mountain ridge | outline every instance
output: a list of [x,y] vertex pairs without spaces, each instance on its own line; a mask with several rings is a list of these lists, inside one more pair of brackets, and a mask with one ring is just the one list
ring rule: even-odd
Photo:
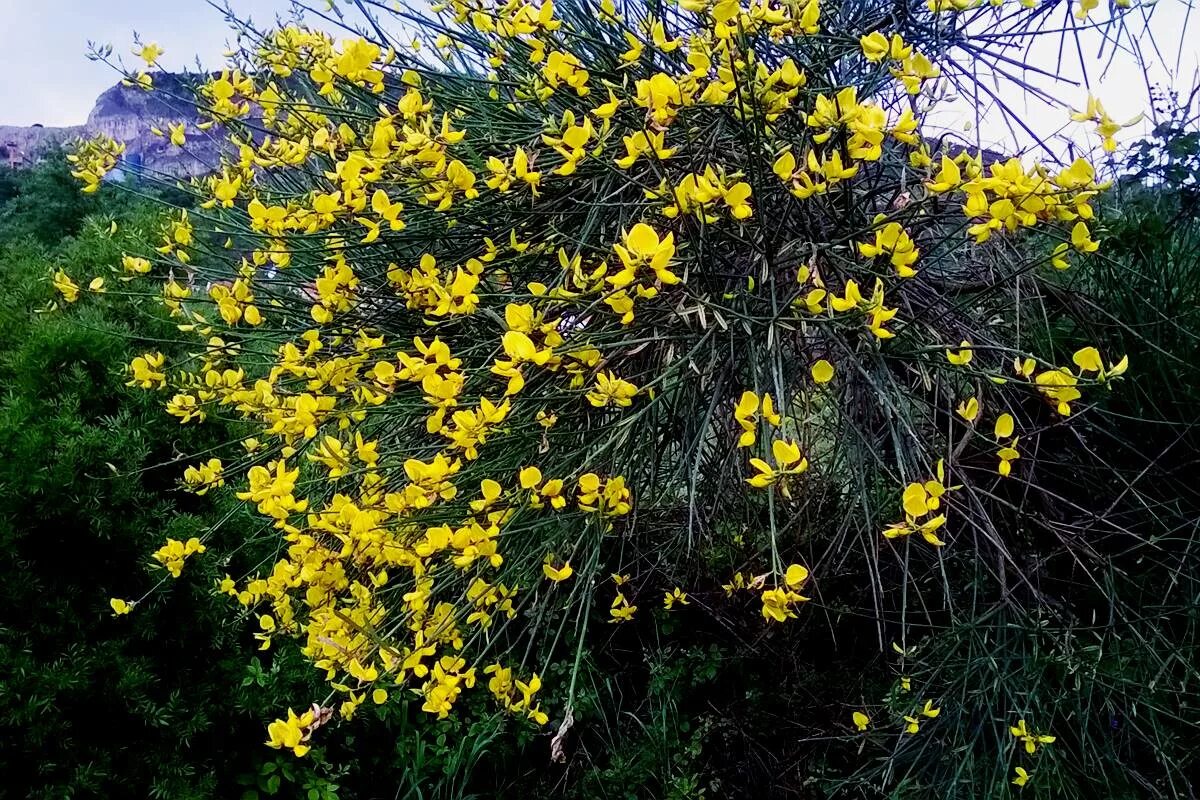
[[[0,126],[0,163],[14,169],[35,165],[50,150],[76,139],[102,134],[124,144],[126,149],[122,162],[123,169],[148,171],[160,177],[186,178],[209,172],[218,164],[220,148],[212,131],[203,131],[198,126],[202,121],[192,100],[191,77],[185,74],[156,73],[154,91],[119,83],[100,93],[84,124],[60,127],[32,126]],[[154,135],[150,128],[157,127],[165,131],[168,125],[184,122],[186,142],[183,147],[174,146],[167,137]]]

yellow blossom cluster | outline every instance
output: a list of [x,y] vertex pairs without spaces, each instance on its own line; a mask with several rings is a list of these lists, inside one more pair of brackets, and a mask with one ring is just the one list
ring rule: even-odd
[[186,542],[174,539],[168,539],[164,545],[153,553],[153,558],[175,578],[180,577],[186,560],[192,556],[206,552],[206,548],[197,537],[189,538]]
[[99,190],[101,180],[117,166],[118,161],[125,151],[125,145],[103,135],[97,135],[93,138],[79,142],[67,157],[72,166],[71,175],[84,184],[83,191],[87,193],[93,193]]
[[[361,704],[413,698],[433,717],[447,717],[466,692],[486,690],[506,711],[543,725],[574,688],[542,685],[548,660],[559,655],[537,626],[554,603],[590,610],[597,577],[616,569],[617,591],[601,622],[641,623],[628,576],[636,549],[655,562],[683,549],[664,544],[721,515],[754,521],[745,563],[771,563],[771,570],[724,586],[758,592],[764,622],[798,620],[809,569],[779,554],[814,547],[804,524],[822,510],[809,497],[840,495],[853,480],[894,492],[912,463],[937,463],[936,477],[903,486],[903,519],[882,532],[889,539],[916,534],[938,548],[954,458],[939,418],[977,375],[1015,409],[1024,398],[1045,399],[1064,416],[1084,386],[1118,377],[1128,362],[1105,365],[1095,348],[1076,352],[1077,374],[1011,345],[970,344],[962,329],[1013,309],[954,299],[973,254],[1034,229],[1053,242],[1038,264],[1063,269],[1094,251],[1091,201],[1105,186],[1084,158],[1060,169],[940,145],[922,134],[931,89],[952,66],[921,54],[913,34],[827,16],[818,0],[682,0],[670,15],[643,3],[448,0],[433,7],[424,41],[362,35],[343,39],[293,23],[258,36],[244,63],[197,79],[201,129],[223,139],[219,168],[187,185],[195,204],[169,215],[156,241],[120,260],[125,275],[162,282],[155,296],[194,345],[182,356],[144,353],[129,364],[129,384],[162,394],[165,410],[184,424],[222,417],[245,431],[240,447],[186,468],[183,483],[201,495],[227,485],[277,545],[278,558],[218,584],[255,622],[262,649],[290,640],[327,679],[336,702],[271,722],[268,744],[302,756],[333,713],[350,719]],[[85,191],[95,191],[120,156],[119,145],[97,139],[79,144],[72,157]],[[1007,477],[1017,456],[1013,415],[1005,414],[984,449]],[[170,540],[154,557],[176,577],[204,544]],[[665,611],[694,605],[700,589],[659,580]],[[922,401],[935,410],[881,438],[876,431]],[[52,280],[65,302],[77,300],[80,287],[61,271]],[[973,425],[983,412],[978,389],[960,415]],[[837,454],[850,441],[872,456],[855,464]],[[843,61],[872,77],[846,86]],[[857,525],[878,545],[878,522]],[[1019,352],[1016,380],[1000,371]],[[893,453],[900,470],[878,468]]]

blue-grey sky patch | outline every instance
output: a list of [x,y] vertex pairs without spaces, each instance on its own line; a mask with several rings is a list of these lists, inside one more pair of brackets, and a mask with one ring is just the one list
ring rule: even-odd
[[[206,66],[219,66],[230,32],[220,12],[202,0],[0,0],[0,125],[28,125],[39,123],[49,126],[83,124],[97,96],[120,78],[111,68],[86,58],[88,40],[111,44],[131,60],[135,60],[130,51],[135,30],[147,41],[156,41],[168,50],[160,62],[169,70],[193,66],[197,55]],[[233,0],[234,9],[266,22],[289,7],[287,0]]]

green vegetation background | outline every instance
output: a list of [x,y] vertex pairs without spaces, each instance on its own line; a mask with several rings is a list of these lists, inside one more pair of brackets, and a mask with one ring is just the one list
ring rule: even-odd
[[[272,751],[262,748],[262,719],[288,699],[310,695],[310,668],[279,652],[264,661],[231,615],[228,598],[213,596],[216,561],[197,562],[186,577],[160,588],[129,617],[113,618],[106,598],[140,596],[165,574],[148,568],[148,554],[166,538],[196,536],[223,511],[212,502],[176,491],[180,455],[201,452],[228,435],[218,427],[184,428],[162,414],[157,399],[124,386],[123,364],[145,348],[170,347],[173,327],[120,297],[125,288],[110,271],[127,239],[155,223],[155,206],[109,190],[93,198],[81,195],[59,159],[26,173],[0,172],[0,388],[0,716],[0,794],[16,798],[131,797],[189,798],[238,796],[232,785],[242,776],[268,788],[286,784]],[[107,277],[110,291],[102,303],[88,296],[68,313],[39,313],[53,297],[45,278],[52,266]],[[333,796],[310,769],[291,769],[294,787],[317,790],[313,797]],[[117,234],[108,232],[111,219],[120,220]]]

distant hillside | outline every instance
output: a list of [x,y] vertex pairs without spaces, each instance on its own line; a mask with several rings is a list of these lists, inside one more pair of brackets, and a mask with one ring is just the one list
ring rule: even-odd
[[20,168],[34,164],[40,154],[49,148],[85,134],[85,126],[59,127],[47,127],[37,125],[29,127],[13,126],[0,126],[0,163],[13,168]]
[[[158,73],[155,77],[155,90],[151,92],[118,84],[100,94],[84,125],[66,127],[20,126],[0,126],[0,163],[16,168],[28,166],[37,162],[46,150],[75,138],[101,133],[126,144],[125,169],[137,169],[177,177],[188,177],[210,171],[218,162],[218,138],[211,132],[201,131],[196,125],[201,121],[192,102],[187,76]],[[165,130],[168,123],[186,122],[187,144],[182,148],[173,146],[166,138],[153,135],[149,128],[156,126]]]

